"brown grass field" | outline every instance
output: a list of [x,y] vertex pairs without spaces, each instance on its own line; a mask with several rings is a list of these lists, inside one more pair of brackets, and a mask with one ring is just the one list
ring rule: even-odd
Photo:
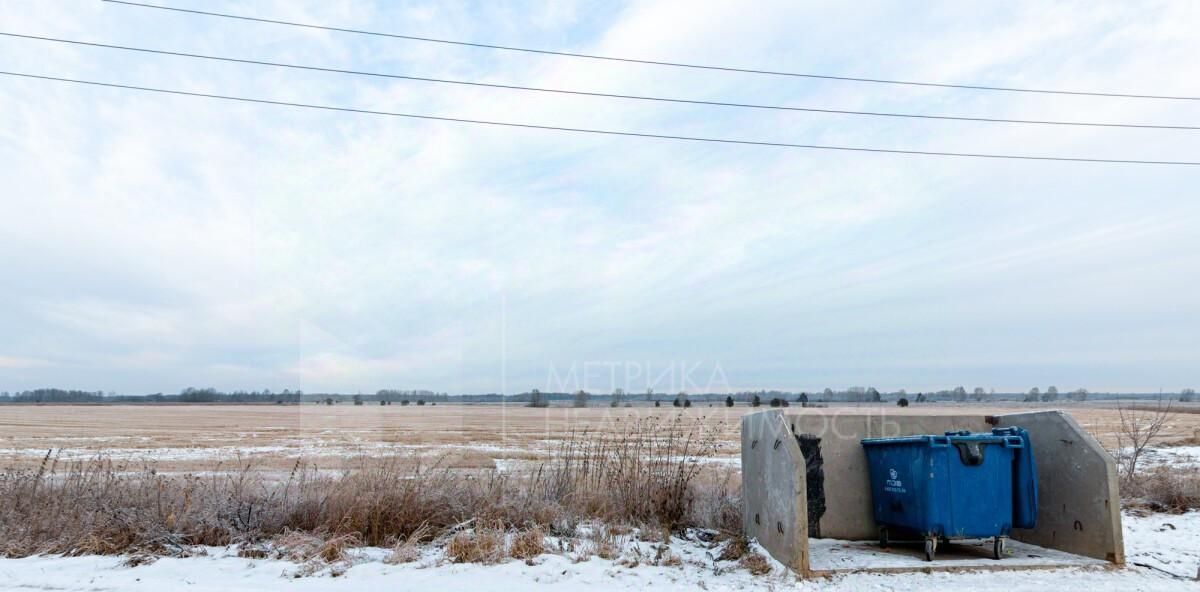
[[[335,470],[346,459],[410,457],[435,454],[446,456],[454,467],[483,469],[501,467],[510,462],[537,459],[574,431],[619,431],[636,419],[650,416],[694,424],[713,434],[718,444],[712,454],[729,458],[738,455],[739,416],[757,409],[742,404],[732,408],[702,404],[683,411],[672,407],[584,408],[555,407],[536,409],[519,406],[481,405],[391,406],[343,404],[332,406],[310,404],[286,406],[266,405],[16,405],[0,407],[0,467],[25,467],[39,464],[49,450],[65,461],[103,456],[149,464],[162,471],[212,470],[248,464],[269,468],[288,469],[298,460]],[[802,409],[790,406],[788,413],[853,414],[1002,414],[1027,409],[1049,409],[1053,406],[932,404],[900,409],[891,404]],[[1059,405],[1107,446],[1114,446],[1119,417],[1116,407],[1099,403]],[[1200,428],[1200,407],[1179,407],[1165,431],[1163,441],[1193,437]]]
[[[0,506],[0,556],[21,557],[41,553],[187,557],[194,545],[243,545],[250,557],[321,557],[318,567],[342,561],[345,549],[364,545],[392,547],[397,561],[410,561],[416,545],[441,541],[455,561],[494,562],[504,556],[498,541],[554,533],[599,548],[607,531],[640,532],[656,541],[693,527],[735,538],[741,530],[738,418],[754,408],[738,407],[527,408],[444,404],[435,406],[182,406],[0,406]],[[1183,512],[1200,504],[1196,491],[1200,467],[1148,465],[1121,483],[1127,505],[1158,511]],[[791,412],[821,414],[1002,414],[1023,407],[950,404],[901,409],[886,404],[787,410]],[[1097,404],[1062,406],[1111,447],[1120,418],[1117,410]],[[1160,440],[1199,442],[1200,414],[1194,406],[1172,415]]]

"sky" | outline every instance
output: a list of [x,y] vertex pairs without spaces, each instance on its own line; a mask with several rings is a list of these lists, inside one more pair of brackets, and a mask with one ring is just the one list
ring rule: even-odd
[[[1200,386],[1200,168],[930,157],[696,143],[504,128],[239,103],[0,76],[0,390],[58,387],[140,394],[194,387],[353,392],[392,388],[467,393],[555,390],[692,392],[868,386],[914,390],[965,388],[1158,391]],[[419,36],[634,58],[861,77],[1089,91],[1200,96],[1200,4],[1192,2],[927,2],[917,10],[908,2],[451,2],[146,0],[178,7]],[[683,69],[482,49],[206,17],[82,0],[0,0],[0,31],[332,68],[599,92],[824,108],[1026,119],[1200,125],[1200,103],[899,86]],[[0,70],[274,100],[507,122],[807,144],[1126,159],[1200,160],[1200,131],[1096,128],[862,117],[563,96],[234,64],[0,37]]]

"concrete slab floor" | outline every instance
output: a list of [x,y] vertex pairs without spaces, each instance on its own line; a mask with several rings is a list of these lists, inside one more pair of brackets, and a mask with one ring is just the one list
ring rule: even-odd
[[1007,544],[1008,554],[1001,560],[991,559],[992,540],[963,540],[939,545],[934,562],[924,561],[923,544],[919,542],[893,542],[888,549],[881,549],[877,541],[852,541],[832,539],[809,539],[810,567],[815,572],[880,571],[925,571],[929,570],[1043,568],[1092,566],[1108,566],[1108,562],[1008,539]]

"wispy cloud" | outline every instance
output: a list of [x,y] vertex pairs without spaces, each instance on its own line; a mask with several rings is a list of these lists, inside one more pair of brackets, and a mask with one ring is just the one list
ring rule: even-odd
[[[719,362],[732,387],[814,388],[871,382],[882,389],[969,385],[1024,389],[1047,380],[1092,388],[1178,388],[1196,379],[1200,246],[1195,170],[854,155],[595,137],[323,113],[5,79],[0,80],[0,271],[8,304],[0,312],[0,350],[27,360],[62,360],[53,367],[0,365],[3,388],[63,385],[149,393],[205,384],[228,388],[519,390],[542,386],[548,369],[597,360]],[[1188,3],[1115,4],[1018,2],[986,7],[945,2],[918,13],[903,3],[844,6],[733,2],[455,6],[444,3],[228,2],[218,7],[239,13],[425,35],[636,57],[827,73],[1074,89],[1194,94],[1200,8]],[[3,38],[0,47],[11,70],[249,96],[530,123],[892,148],[1180,159],[1200,149],[1195,133],[921,122],[619,102],[347,77],[74,48]],[[0,6],[7,31],[339,67],[551,87],[855,109],[900,110],[996,117],[1195,123],[1200,114],[1191,104],[937,90],[720,74],[484,51],[166,14],[75,0]]]

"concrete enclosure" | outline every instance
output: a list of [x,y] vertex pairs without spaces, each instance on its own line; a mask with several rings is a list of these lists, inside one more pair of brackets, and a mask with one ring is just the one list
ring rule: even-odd
[[[841,413],[770,410],[742,416],[743,517],[747,536],[755,538],[778,560],[803,575],[809,573],[808,536],[837,539],[874,541],[879,533],[873,517],[867,461],[859,440],[870,437],[891,437],[962,430],[985,432],[994,427],[1020,426],[1030,431],[1038,473],[1039,506],[1036,529],[1013,531],[1012,539],[1118,564],[1124,562],[1115,461],[1095,440],[1061,411],[1032,412],[997,416],[971,415],[889,415],[881,407],[876,414],[854,409]],[[815,514],[809,515],[808,468],[798,442],[800,434],[818,437],[819,454],[824,470],[818,472],[819,498],[812,506]]]

